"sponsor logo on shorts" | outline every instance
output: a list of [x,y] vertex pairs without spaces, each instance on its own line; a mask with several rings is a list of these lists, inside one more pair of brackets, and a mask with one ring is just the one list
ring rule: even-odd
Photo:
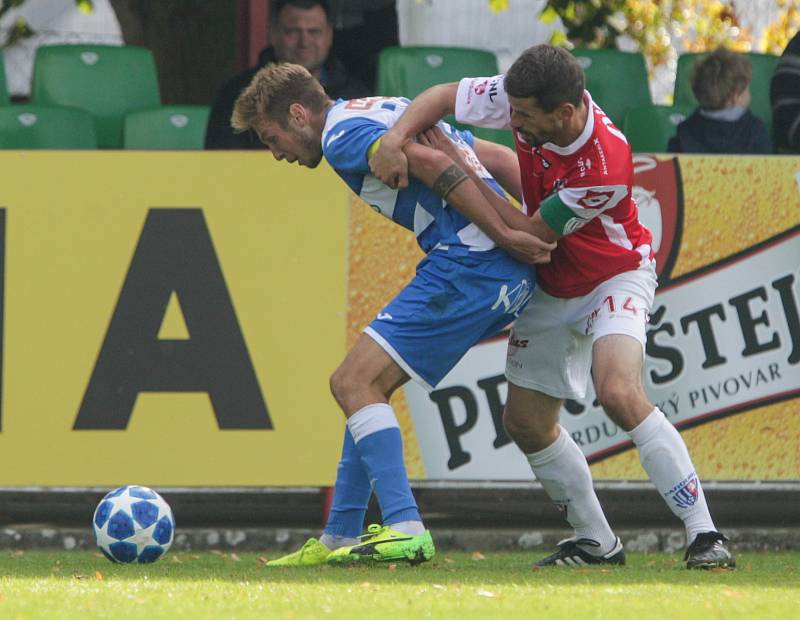
[[377,320],[393,320],[393,316],[389,313],[379,312],[377,315]]
[[672,489],[667,492],[667,496],[671,496],[673,502],[680,508],[688,508],[696,504],[699,496],[700,487],[696,473],[692,472],[690,475]]
[[503,284],[499,291],[497,299],[491,307],[491,310],[497,310],[502,304],[505,313],[518,317],[520,313],[532,296],[532,287],[530,282],[526,279],[522,279],[513,289],[509,289],[508,285]]

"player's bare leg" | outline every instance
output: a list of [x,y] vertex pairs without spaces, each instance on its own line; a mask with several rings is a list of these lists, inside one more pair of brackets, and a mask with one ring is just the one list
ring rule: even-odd
[[643,355],[641,343],[635,338],[624,335],[609,335],[599,338],[593,345],[593,376],[598,399],[609,417],[629,435],[639,450],[641,463],[653,483],[670,508],[685,524],[689,545],[686,555],[687,568],[735,567],[735,559],[725,547],[726,538],[716,530],[710,515],[700,482],[682,437],[661,411],[647,399],[642,383]]
[[575,532],[573,537],[560,543],[558,551],[538,562],[538,566],[575,566],[600,563],[623,564],[625,559],[621,544],[610,528],[594,491],[588,464],[580,448],[558,422],[559,414],[563,401],[540,392],[523,388],[509,382],[509,392],[503,418],[506,431],[525,454],[534,474],[552,500],[562,511]]
[[409,380],[408,374],[369,336],[362,334],[357,342],[333,374],[330,380],[331,392],[347,418],[366,406],[375,403],[387,403],[392,393]]
[[434,547],[430,534],[424,527],[408,481],[403,458],[402,438],[397,420],[388,400],[394,390],[410,378],[407,374],[370,336],[362,335],[339,368],[334,372],[330,382],[332,393],[347,417],[347,425],[380,505],[384,526],[370,526],[369,533],[360,543],[335,550],[328,558],[328,562],[350,562],[364,560],[390,560],[407,559],[413,562],[425,561],[434,555]]

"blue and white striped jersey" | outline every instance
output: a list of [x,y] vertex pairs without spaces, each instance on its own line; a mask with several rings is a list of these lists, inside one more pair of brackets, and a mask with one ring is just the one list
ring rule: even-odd
[[[371,97],[362,99],[340,100],[328,111],[322,137],[323,154],[328,162],[355,193],[376,211],[413,232],[422,250],[427,253],[435,249],[462,249],[466,251],[488,251],[496,245],[474,224],[422,183],[410,176],[407,189],[394,190],[383,184],[369,172],[368,150],[399,118],[409,103],[409,99],[389,97]],[[438,125],[453,142],[463,149],[468,161],[495,190],[502,194],[500,187],[480,163],[472,150],[474,139],[471,133],[457,130],[441,121]]]

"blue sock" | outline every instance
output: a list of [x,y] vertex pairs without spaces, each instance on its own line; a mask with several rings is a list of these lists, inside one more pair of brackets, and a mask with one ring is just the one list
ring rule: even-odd
[[372,491],[366,470],[363,465],[355,443],[349,429],[345,427],[342,453],[334,489],[333,501],[325,528],[324,533],[334,536],[356,538],[362,533],[364,518]]
[[388,404],[374,404],[363,408],[354,414],[348,421],[348,426],[356,442],[356,446],[369,476],[373,490],[377,497],[384,525],[408,521],[421,521],[420,514],[409,484],[403,458],[403,449],[402,436],[393,411]]

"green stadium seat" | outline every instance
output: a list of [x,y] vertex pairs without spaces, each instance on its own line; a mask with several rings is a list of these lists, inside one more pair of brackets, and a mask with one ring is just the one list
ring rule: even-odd
[[94,122],[90,114],[83,110],[72,108],[62,108],[21,104],[0,107],[0,149],[96,149],[97,145]]
[[[377,94],[384,96],[396,96],[413,98],[428,88],[437,84],[455,82],[465,77],[493,76],[499,73],[497,59],[493,52],[478,49],[450,47],[387,47],[380,52],[377,73]],[[444,119],[460,128],[465,126],[455,122],[455,118],[451,116]]]
[[491,76],[499,73],[497,59],[492,52],[478,49],[437,47],[390,47],[382,50],[379,57],[377,81],[377,94],[385,96],[401,96],[412,98],[431,86],[441,83],[454,82],[469,76]]
[[626,115],[624,125],[624,133],[635,153],[666,153],[669,141],[676,133],[677,125],[684,120],[692,112],[692,108],[648,105],[630,109]]
[[595,49],[577,48],[571,51],[583,68],[586,76],[586,87],[593,99],[619,128],[624,128],[624,122],[627,111],[632,108],[652,104],[645,60],[641,53],[624,52],[612,49]]
[[124,122],[124,149],[179,150],[203,150],[209,111],[208,106],[184,106],[172,105],[148,109],[138,110],[128,113]]
[[[771,136],[772,122],[772,113],[769,93],[771,79],[780,56],[767,54],[751,53],[745,53],[752,66],[753,74],[750,89],[752,99],[750,108],[753,113],[764,121]],[[691,80],[692,68],[696,60],[705,53],[684,53],[678,57],[674,95],[674,105],[696,108],[698,104],[691,87]]]
[[5,70],[4,59],[2,49],[0,49],[0,106],[4,106],[9,104],[8,92],[5,74]]
[[66,45],[44,46],[37,49],[35,57],[32,90],[32,102],[39,105],[57,105],[81,108],[91,113],[95,120],[95,125],[99,146],[107,148],[123,148],[123,121],[126,114],[135,109],[154,107],[161,104],[155,64],[151,52],[145,48],[133,46],[82,45]]

